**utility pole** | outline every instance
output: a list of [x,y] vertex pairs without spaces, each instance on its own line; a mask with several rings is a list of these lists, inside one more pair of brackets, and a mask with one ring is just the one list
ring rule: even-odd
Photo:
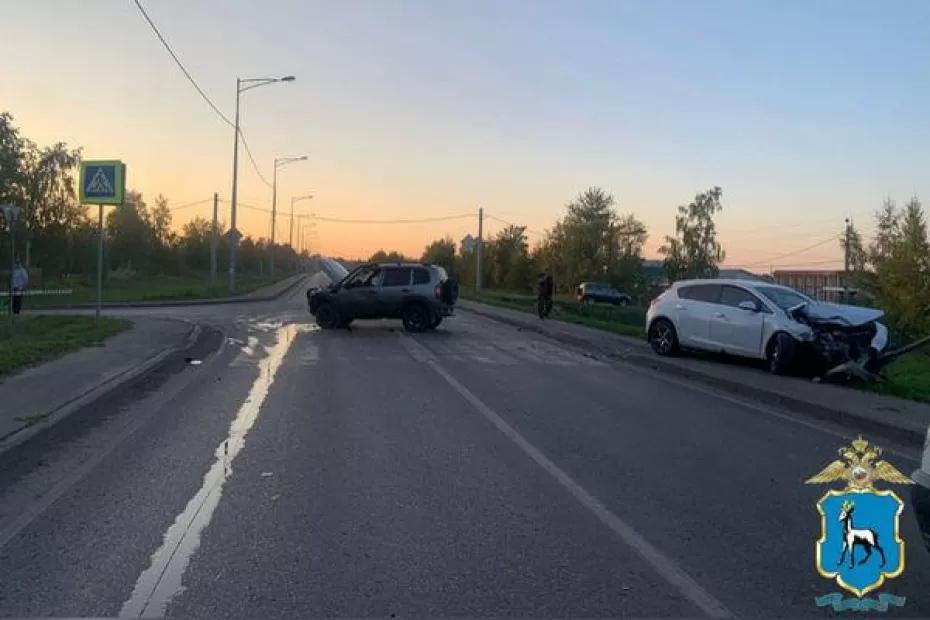
[[231,206],[229,244],[228,287],[230,295],[234,294],[236,288],[235,267],[237,239],[236,230],[237,188],[238,162],[239,124],[240,110],[241,79],[237,77],[236,90],[236,103],[234,133],[233,179],[232,183]]
[[234,295],[236,286],[235,277],[235,263],[236,249],[239,237],[236,227],[238,160],[238,146],[240,134],[239,126],[240,112],[240,94],[247,90],[278,82],[292,82],[296,79],[292,74],[278,78],[236,78],[236,107],[234,129],[234,138],[233,175],[231,202],[231,214],[229,248],[229,293]]
[[273,181],[273,198],[271,224],[269,270],[269,274],[273,279],[274,275],[274,264],[276,216],[276,198],[278,161],[276,158],[274,162]]
[[99,322],[101,312],[102,302],[103,268],[103,252],[104,240],[103,217],[103,204],[98,205],[98,253],[97,276],[97,296],[95,314],[95,320]]
[[[7,213],[7,223],[10,233],[10,260],[9,267],[10,271],[9,280],[9,289],[8,306],[10,321],[10,333],[12,338],[13,332],[13,323],[14,319],[13,304],[13,273],[15,265],[15,230],[16,218],[9,216],[10,210]],[[18,211],[13,211],[13,213],[18,213]]]
[[215,285],[217,277],[217,259],[218,237],[218,193],[215,192],[213,199],[213,212],[212,223],[211,246],[210,275],[210,279],[211,285]]
[[[307,160],[308,156],[304,155],[297,157],[274,158],[273,193],[273,199],[271,224],[272,228],[270,238],[271,238],[270,267],[270,275],[274,277],[274,247],[276,231],[276,204],[277,182],[277,168],[294,162]],[[291,228],[291,238],[292,236],[294,198],[292,198],[291,207],[291,215],[292,219]]]
[[478,217],[478,236],[476,248],[476,285],[475,283],[476,292],[480,292],[482,289],[482,274],[483,252],[483,208],[479,206]]
[[15,231],[16,223],[19,217],[21,209],[11,204],[0,205],[0,210],[6,223],[10,236],[10,265],[8,297],[8,308],[10,324],[10,334],[12,338],[14,317],[13,308],[13,272],[15,264]]
[[851,231],[849,218],[845,218],[845,232],[844,255],[844,303],[848,304],[850,295],[849,290],[850,268],[850,245]]

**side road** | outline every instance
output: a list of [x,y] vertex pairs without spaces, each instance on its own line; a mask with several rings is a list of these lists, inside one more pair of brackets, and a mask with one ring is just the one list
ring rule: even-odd
[[[203,299],[143,301],[123,302],[105,302],[102,307],[109,308],[129,308],[193,306],[223,304],[248,303],[275,300],[291,290],[308,276],[308,274],[296,274],[268,286],[257,289],[247,294],[238,296]],[[95,304],[60,305],[43,307],[36,311],[79,309],[94,309]]]
[[0,385],[0,452],[8,449],[151,368],[171,353],[191,345],[200,331],[197,325],[181,320],[136,317],[130,329],[107,340],[102,346],[85,348],[65,355],[55,360],[27,369],[4,380]]
[[[103,346],[86,348],[16,374],[0,383],[0,453],[20,443],[49,426],[155,368],[171,354],[192,347],[201,331],[197,324],[186,320],[137,316],[131,316],[133,325],[130,329],[106,341]],[[291,291],[307,278],[307,274],[299,274],[232,301],[257,302],[276,300]],[[229,299],[197,301],[121,304],[116,307],[156,307],[178,305],[210,305],[221,302],[228,303]]]
[[808,379],[776,376],[742,361],[722,360],[713,356],[687,356],[668,358],[655,355],[646,341],[552,319],[542,320],[530,314],[460,299],[457,308],[524,329],[540,333],[560,342],[584,348],[610,359],[627,362],[666,372],[677,377],[698,381],[734,394],[811,416],[839,423],[855,432],[878,433],[897,441],[919,446],[924,441],[930,421],[930,405],[835,385],[818,384]]

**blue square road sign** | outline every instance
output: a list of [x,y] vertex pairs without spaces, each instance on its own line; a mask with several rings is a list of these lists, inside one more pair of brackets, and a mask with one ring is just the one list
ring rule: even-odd
[[81,163],[80,178],[80,203],[85,204],[104,204],[117,205],[123,202],[125,183],[125,165],[117,160],[108,160],[104,161],[85,161]]

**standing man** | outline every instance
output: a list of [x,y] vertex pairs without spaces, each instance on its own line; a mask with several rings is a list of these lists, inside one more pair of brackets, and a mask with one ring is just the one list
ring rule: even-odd
[[539,277],[538,288],[537,306],[539,317],[542,319],[547,318],[551,312],[553,304],[554,284],[550,270],[547,266],[544,271]]
[[11,274],[12,296],[12,309],[14,314],[19,314],[21,310],[22,304],[23,294],[28,283],[28,273],[17,260]]

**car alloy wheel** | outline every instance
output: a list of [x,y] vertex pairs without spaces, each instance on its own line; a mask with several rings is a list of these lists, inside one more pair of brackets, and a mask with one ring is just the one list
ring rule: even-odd
[[665,356],[674,354],[677,349],[677,336],[671,323],[664,319],[660,319],[655,322],[650,330],[650,343],[657,354]]
[[796,341],[789,335],[785,333],[778,333],[774,337],[769,346],[768,354],[769,370],[774,374],[784,375],[790,373],[796,357]]

